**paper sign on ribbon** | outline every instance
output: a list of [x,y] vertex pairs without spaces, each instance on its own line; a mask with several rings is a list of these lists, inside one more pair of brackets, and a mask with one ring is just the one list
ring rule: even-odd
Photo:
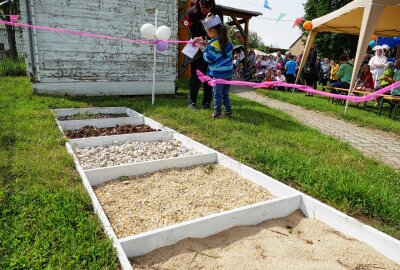
[[189,43],[183,48],[182,53],[188,56],[188,57],[193,59],[195,55],[196,55],[200,48],[198,48],[200,47],[192,44],[193,43]]

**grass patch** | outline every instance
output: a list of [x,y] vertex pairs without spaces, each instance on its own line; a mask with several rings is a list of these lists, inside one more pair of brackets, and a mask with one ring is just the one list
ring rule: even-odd
[[116,269],[117,258],[111,242],[103,233],[101,225],[94,214],[89,198],[74,167],[73,160],[67,153],[60,133],[57,129],[54,117],[49,109],[54,106],[86,105],[82,103],[36,96],[32,96],[28,79],[24,78],[0,78],[0,225],[0,269]]
[[376,161],[366,157],[346,144],[318,132],[299,123],[289,116],[281,112],[238,97],[232,97],[234,115],[233,119],[210,119],[211,110],[189,111],[186,106],[186,90],[180,90],[183,94],[156,97],[156,106],[151,106],[151,97],[53,97],[32,95],[27,78],[0,78],[0,225],[0,269],[44,269],[116,269],[116,255],[109,240],[105,237],[90,205],[90,200],[83,188],[71,158],[67,153],[50,108],[104,106],[127,106],[187,135],[244,163],[354,216],[365,216],[378,228],[400,239],[400,173]]
[[379,114],[379,109],[374,107],[374,101],[369,101],[366,108],[358,107],[351,103],[349,103],[348,113],[344,115],[344,106],[329,102],[327,97],[315,95],[311,98],[305,96],[304,92],[294,92],[296,93],[279,91],[261,90],[257,90],[257,92],[266,96],[305,108],[322,112],[343,120],[354,123],[360,126],[363,126],[391,132],[400,137],[400,113],[398,110],[393,120],[388,117],[390,108],[388,104],[385,103],[384,110],[381,117]]
[[25,62],[23,57],[21,57],[17,59],[6,58],[0,59],[0,76],[24,76],[26,75],[26,71]]

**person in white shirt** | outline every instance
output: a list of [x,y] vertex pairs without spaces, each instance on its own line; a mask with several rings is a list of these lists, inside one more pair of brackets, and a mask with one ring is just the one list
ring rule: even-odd
[[266,74],[265,73],[268,67],[269,62],[267,57],[263,57],[262,61],[260,63],[260,72],[258,73],[262,74]]
[[386,61],[387,63],[387,59],[383,54],[383,48],[380,46],[376,46],[372,49],[375,51],[375,56],[370,59],[369,64],[371,72],[373,76],[373,79],[375,83],[375,87],[379,86],[380,83],[379,83],[378,79],[382,74],[384,72]]
[[269,57],[269,61],[267,69],[270,70],[274,70],[276,69],[276,65],[275,60],[273,56],[274,55],[270,55]]
[[[279,68],[276,72],[276,76],[274,78],[275,81],[282,82],[286,82],[286,78],[285,77],[282,73],[282,70],[280,69]],[[278,90],[284,90],[285,88],[286,87],[278,86],[273,87]]]

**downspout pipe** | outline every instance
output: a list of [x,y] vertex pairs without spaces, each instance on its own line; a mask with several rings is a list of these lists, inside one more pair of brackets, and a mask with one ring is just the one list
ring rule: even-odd
[[[29,28],[28,29],[29,46],[31,65],[32,69],[32,73],[36,79],[38,76],[37,72],[37,68],[34,50],[34,40],[33,29]],[[27,24],[32,25],[32,16],[30,0],[25,0],[26,5],[27,17]]]

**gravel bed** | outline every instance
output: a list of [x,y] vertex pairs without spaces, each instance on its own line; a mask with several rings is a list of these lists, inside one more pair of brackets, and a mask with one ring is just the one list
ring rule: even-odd
[[111,145],[95,147],[77,148],[74,149],[75,153],[84,169],[89,169],[133,163],[178,157],[188,156],[197,154],[196,152],[188,149],[178,140],[160,140],[162,141],[148,142],[135,142],[129,141],[125,143],[119,143],[116,141]]
[[371,247],[354,239],[345,236],[320,221],[304,217],[299,210],[286,217],[267,221],[254,226],[239,226],[202,239],[185,239],[174,245],[158,249],[143,256],[131,260],[135,270],[154,269],[205,269],[209,270],[224,269],[240,270],[245,269],[282,270],[324,269],[328,270],[371,270],[384,269],[399,270],[400,266],[385,257]]
[[141,133],[159,131],[161,130],[154,129],[147,125],[138,125],[134,126],[130,125],[123,125],[121,126],[117,125],[116,127],[102,128],[97,128],[93,126],[86,126],[80,129],[76,130],[69,130],[65,131],[66,136],[71,139],[91,137],[104,136],[118,135],[136,133]]
[[242,177],[236,173],[220,165],[211,164],[183,169],[172,169],[137,177],[123,178],[112,181],[95,188],[95,192],[116,233],[119,238],[128,236],[182,222],[244,206],[274,198],[267,190]]
[[94,119],[113,118],[124,117],[128,117],[128,115],[124,113],[122,114],[101,114],[103,113],[95,114],[83,113],[79,113],[77,114],[66,116],[60,116],[56,118],[60,121],[79,120]]

